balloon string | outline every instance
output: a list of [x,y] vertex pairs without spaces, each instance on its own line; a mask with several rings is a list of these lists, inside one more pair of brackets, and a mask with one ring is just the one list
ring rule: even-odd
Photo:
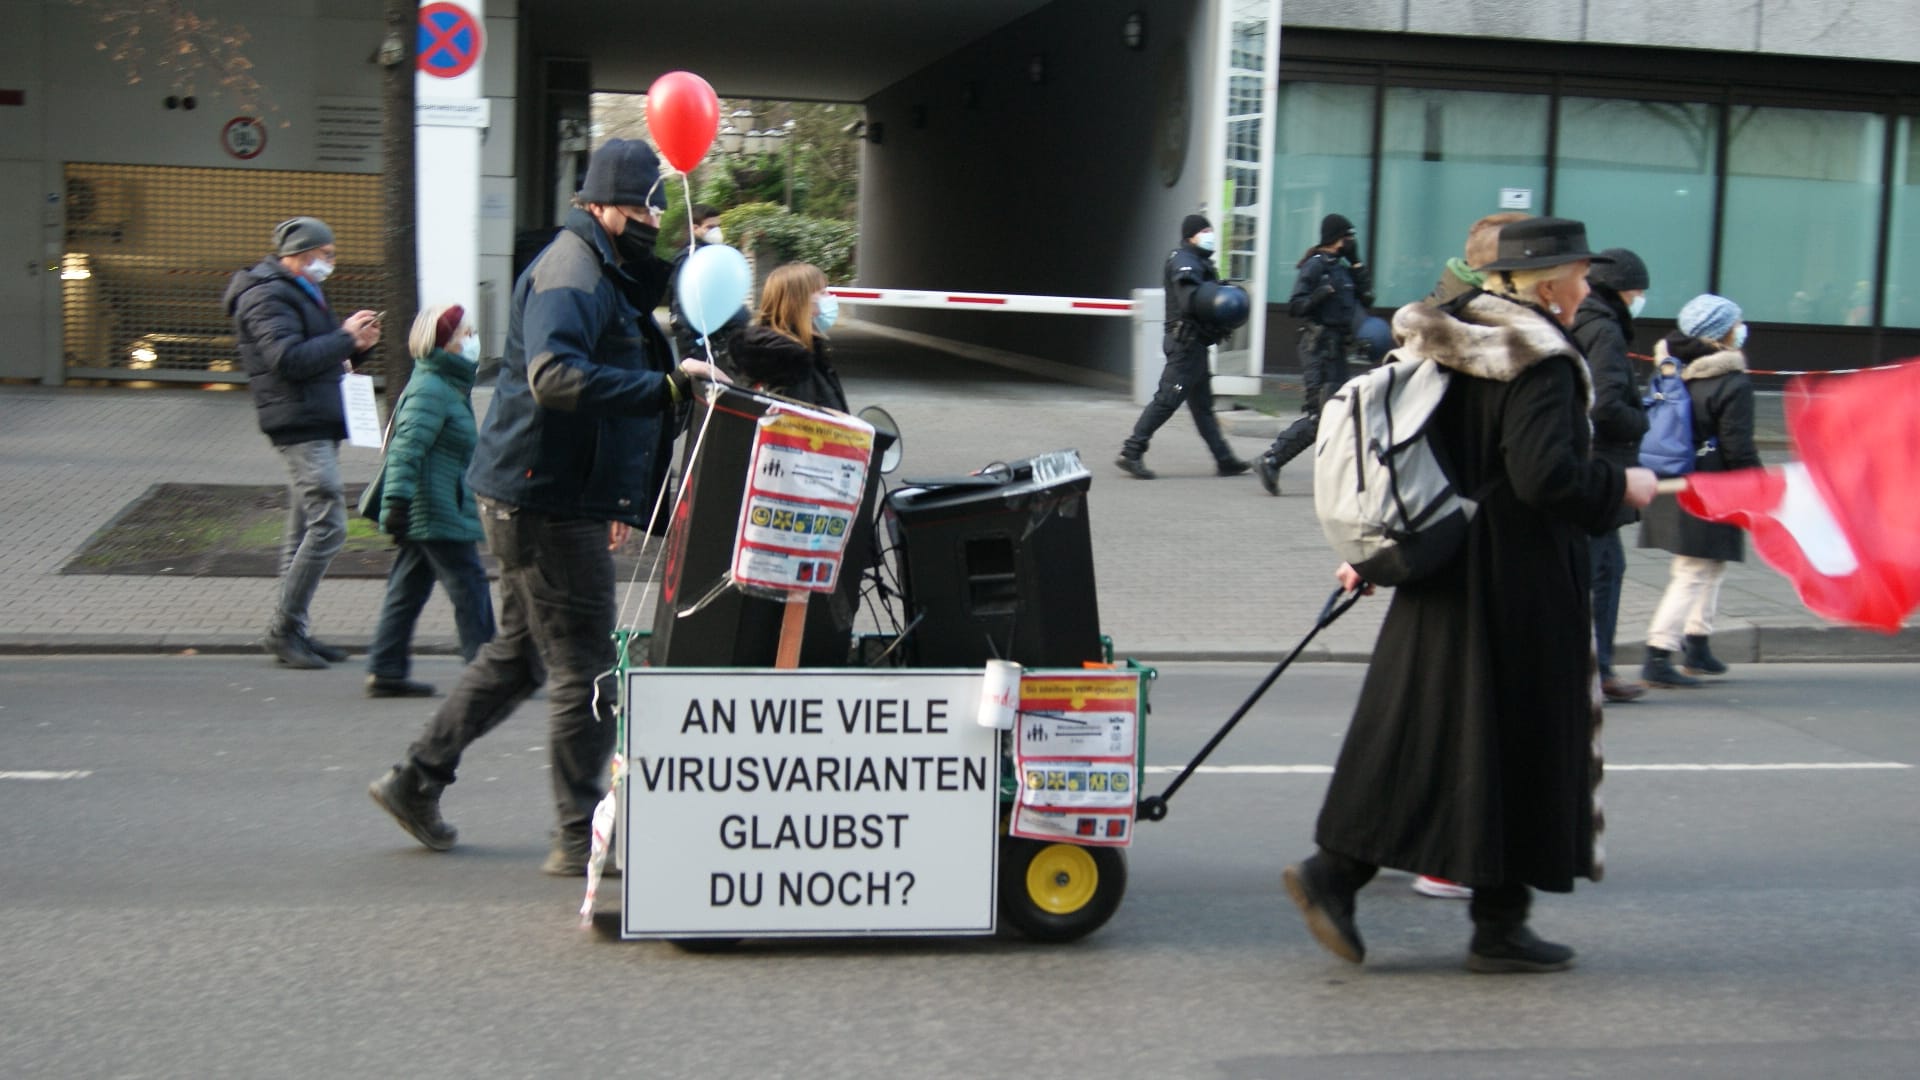
[[[698,246],[694,233],[695,221],[693,215],[689,173],[681,173],[683,184],[683,202],[687,217],[688,229],[688,259],[690,260]],[[711,352],[705,331],[698,329],[706,325],[703,307],[700,303],[697,294],[692,300],[697,309],[690,312],[697,332],[696,342],[708,360],[712,359]]]

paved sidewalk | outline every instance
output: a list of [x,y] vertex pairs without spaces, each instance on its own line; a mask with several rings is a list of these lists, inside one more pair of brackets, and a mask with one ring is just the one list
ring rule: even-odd
[[[1077,448],[1095,476],[1089,500],[1102,626],[1122,653],[1148,660],[1276,658],[1304,634],[1332,589],[1332,559],[1314,518],[1306,463],[1297,461],[1282,475],[1283,497],[1267,497],[1252,476],[1219,479],[1186,414],[1177,415],[1155,440],[1149,459],[1162,478],[1144,483],[1118,473],[1111,461],[1139,411],[1122,394],[1044,380],[890,340],[852,325],[836,333],[837,354],[853,404],[889,407],[905,433],[905,464],[891,479],[956,473],[1052,449]],[[85,540],[156,482],[275,484],[285,482],[279,460],[258,432],[245,388],[228,392],[0,387],[0,652],[228,650],[256,648],[278,584],[264,578],[61,575],[59,567]],[[1730,662],[1812,659],[1913,659],[1920,656],[1920,635],[1911,627],[1897,638],[1828,627],[1803,609],[1784,580],[1756,560],[1729,568],[1714,649]],[[328,579],[312,610],[317,634],[359,651],[370,639],[385,583],[366,579]],[[1636,661],[1647,621],[1665,583],[1667,556],[1630,549],[1619,636],[1621,667]],[[1364,601],[1318,638],[1306,658],[1364,659],[1388,602],[1384,595]],[[418,640],[421,651],[454,652],[451,609],[437,592],[423,615]],[[1250,458],[1269,442],[1277,420],[1244,413],[1226,418],[1237,451]],[[368,480],[377,461],[373,451],[345,448],[342,473],[348,482]],[[636,621],[651,623],[650,597]]]

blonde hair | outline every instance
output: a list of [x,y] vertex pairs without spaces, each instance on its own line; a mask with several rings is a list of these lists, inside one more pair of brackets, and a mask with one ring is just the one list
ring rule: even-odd
[[1534,216],[1525,212],[1507,211],[1483,216],[1470,227],[1464,250],[1464,261],[1473,269],[1497,260],[1499,230],[1507,224],[1527,219]]
[[[409,353],[415,359],[423,358],[436,349],[435,340],[438,323],[442,315],[457,304],[442,304],[429,307],[420,311],[413,324],[408,337]],[[462,320],[448,340],[448,345],[452,345],[462,340],[473,327],[470,313],[463,313]]]
[[1546,268],[1529,270],[1495,271],[1488,274],[1484,287],[1487,291],[1540,306],[1538,290],[1543,283],[1585,276],[1590,266],[1590,261],[1583,259],[1578,261]]
[[789,263],[773,270],[763,287],[757,322],[795,340],[811,351],[816,336],[813,323],[813,297],[829,284],[822,270],[808,263]]

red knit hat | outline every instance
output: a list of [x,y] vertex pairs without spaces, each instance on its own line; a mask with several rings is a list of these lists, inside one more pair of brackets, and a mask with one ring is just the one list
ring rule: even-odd
[[445,349],[453,334],[463,323],[465,316],[464,308],[460,305],[456,304],[447,308],[437,320],[434,341],[435,349]]

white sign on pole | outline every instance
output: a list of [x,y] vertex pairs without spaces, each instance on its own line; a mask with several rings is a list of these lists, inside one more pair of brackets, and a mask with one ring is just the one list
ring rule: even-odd
[[618,842],[625,848],[621,930],[625,937],[743,937],[992,933],[995,925],[999,803],[998,733],[975,724],[981,672],[644,668],[630,671],[626,682],[627,760]]

